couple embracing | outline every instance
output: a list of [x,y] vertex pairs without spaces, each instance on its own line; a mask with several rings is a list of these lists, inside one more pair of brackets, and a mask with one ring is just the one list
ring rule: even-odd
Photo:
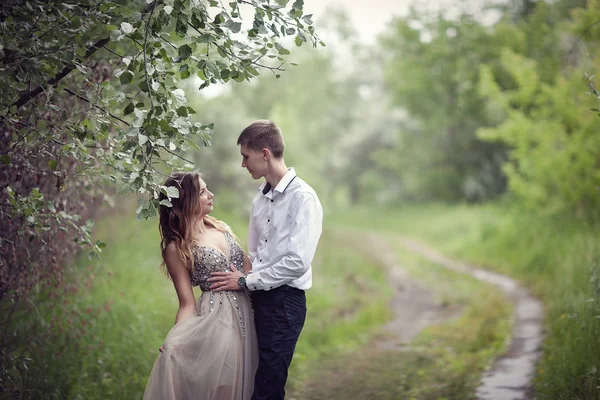
[[[164,184],[179,189],[179,198],[171,198],[172,207],[159,206],[162,258],[180,300],[175,325],[167,335],[151,373],[144,394],[144,400],[246,400],[284,399],[288,371],[297,341],[304,324],[306,313],[305,291],[313,285],[311,265],[322,230],[322,208],[316,192],[294,172],[293,168],[288,169],[283,159],[284,143],[280,129],[273,122],[261,120],[253,123],[243,130],[237,141],[242,157],[242,167],[246,168],[254,179],[266,178],[253,199],[248,232],[248,254],[245,254],[228,225],[211,216],[214,195],[198,173],[173,173]],[[192,286],[199,286],[203,293],[196,302]]]

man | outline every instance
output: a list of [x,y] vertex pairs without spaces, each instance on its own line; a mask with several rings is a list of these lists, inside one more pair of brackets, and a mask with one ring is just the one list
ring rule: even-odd
[[293,168],[288,169],[283,158],[284,142],[280,129],[272,121],[258,120],[243,130],[237,141],[242,155],[242,167],[246,168],[254,179],[266,178],[253,200],[248,233],[248,254],[253,269],[246,277],[233,268],[231,273],[213,273],[211,288],[215,290],[236,290],[246,286],[251,292],[259,350],[259,361],[252,400],[284,399],[288,370],[297,341],[304,324],[306,313],[306,302],[305,291],[312,286],[312,272],[311,265],[322,230],[322,208],[316,192],[294,172]]

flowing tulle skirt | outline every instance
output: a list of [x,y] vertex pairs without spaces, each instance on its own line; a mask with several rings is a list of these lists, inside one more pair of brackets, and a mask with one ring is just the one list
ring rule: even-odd
[[160,354],[153,367],[144,394],[143,400],[250,400],[252,394],[254,377],[258,360],[258,352],[253,315],[249,295],[245,292],[204,292],[196,304],[200,315],[177,323],[168,334],[164,343],[164,352]]

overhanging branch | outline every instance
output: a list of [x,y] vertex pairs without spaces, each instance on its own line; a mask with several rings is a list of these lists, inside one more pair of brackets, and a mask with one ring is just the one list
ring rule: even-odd
[[[44,84],[39,84],[33,89],[20,96],[16,101],[12,103],[10,107],[20,108],[26,104],[32,99],[44,91]],[[63,68],[64,69],[55,76],[46,82],[46,85],[50,86],[54,86],[76,68],[76,64],[71,64]],[[104,47],[110,40],[110,36],[96,41],[92,46],[88,47],[84,56],[83,59],[87,59],[98,50]],[[146,14],[155,8],[156,5],[160,4],[162,0],[155,0],[146,6],[142,12],[142,14]]]
[[[19,99],[12,103],[10,107],[16,106],[18,109],[26,104],[32,99],[44,91],[44,85],[40,84],[30,91],[22,95]],[[67,66],[58,74],[54,77],[47,81],[47,85],[52,86],[56,85],[60,81],[76,68],[75,64],[70,64],[72,65]],[[93,54],[99,49],[101,48],[110,41],[110,38],[103,38],[95,43],[87,49],[86,53],[84,58],[87,58]]]

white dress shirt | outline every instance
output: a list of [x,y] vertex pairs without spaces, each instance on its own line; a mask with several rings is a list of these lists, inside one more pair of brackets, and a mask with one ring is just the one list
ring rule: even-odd
[[252,264],[252,270],[245,280],[249,290],[270,290],[286,284],[299,289],[308,290],[312,285],[312,272],[311,265],[322,231],[323,210],[316,192],[305,182],[296,175],[294,168],[290,168],[272,191],[267,181],[262,184],[252,203],[252,212],[250,217],[248,239],[248,255]]

